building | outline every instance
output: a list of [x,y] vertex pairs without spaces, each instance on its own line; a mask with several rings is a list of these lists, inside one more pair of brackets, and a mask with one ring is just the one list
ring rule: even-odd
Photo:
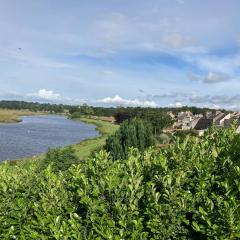
[[174,112],[170,111],[166,113],[168,114],[167,115],[171,117],[172,121],[173,120],[177,117],[172,113]]
[[215,125],[219,128],[224,127],[230,127],[236,120],[239,127],[236,131],[240,133],[240,114],[239,112],[229,113],[224,113],[220,111],[212,111],[206,112],[204,118],[202,114],[194,115],[189,111],[185,111],[187,112],[179,112],[177,115],[177,121],[175,122],[174,127],[175,127],[182,130],[188,130],[193,129],[198,131],[199,135],[203,135],[206,130],[213,125]]
[[223,113],[218,113],[213,119],[213,123],[216,125],[220,125],[220,121],[225,117],[225,114]]
[[213,119],[204,118],[200,118],[196,123],[193,129],[198,130],[205,130],[212,126],[213,122]]

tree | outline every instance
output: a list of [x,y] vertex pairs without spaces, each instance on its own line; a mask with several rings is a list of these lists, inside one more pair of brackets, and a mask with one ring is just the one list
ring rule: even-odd
[[125,111],[120,111],[118,112],[114,115],[115,121],[117,124],[121,124],[122,122],[126,120],[130,120],[132,117],[132,116],[129,112]]
[[136,120],[127,120],[123,122],[120,126],[119,130],[113,135],[109,137],[106,141],[106,144],[104,148],[108,151],[114,160],[121,159],[126,159],[128,155],[129,148],[132,147],[137,148],[142,152],[148,147],[154,145],[154,140],[152,128],[150,124],[138,119],[134,119]]

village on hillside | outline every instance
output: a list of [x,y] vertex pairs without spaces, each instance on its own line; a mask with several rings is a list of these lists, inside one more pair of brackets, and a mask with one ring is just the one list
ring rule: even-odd
[[170,117],[171,117],[174,122],[173,127],[164,131],[169,132],[180,131],[189,130],[193,130],[197,131],[199,136],[202,136],[206,130],[210,127],[214,125],[218,128],[222,128],[223,127],[228,128],[232,126],[232,124],[236,123],[237,125],[237,130],[236,128],[237,133],[240,133],[240,112],[225,113],[220,111],[209,111],[204,114],[198,114],[194,115],[191,111],[179,112],[175,114],[171,111],[167,113]]

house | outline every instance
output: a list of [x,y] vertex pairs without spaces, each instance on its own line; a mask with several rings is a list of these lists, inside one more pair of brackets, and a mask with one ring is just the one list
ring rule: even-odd
[[237,132],[240,132],[240,114],[239,112],[229,113],[224,113],[220,111],[212,111],[206,112],[205,116],[201,115],[203,114],[194,115],[189,111],[185,111],[187,112],[179,112],[177,115],[177,120],[174,124],[174,128],[175,127],[182,130],[187,130],[194,129],[198,131],[199,135],[199,136],[203,135],[206,130],[214,124],[218,127],[229,127],[234,123],[232,122],[237,121],[238,126]]
[[218,113],[213,119],[213,123],[216,125],[220,125],[220,121],[225,117],[225,114],[223,113]]
[[239,118],[240,116],[240,112],[234,112],[231,114],[231,118]]
[[214,118],[216,114],[211,111],[209,111],[205,113],[205,118],[208,119],[213,119]]
[[170,112],[167,112],[167,115],[171,117],[172,120],[176,119],[175,118],[175,116],[172,111],[168,111]]
[[181,120],[185,117],[189,117],[194,115],[189,111],[184,111],[186,112],[178,112],[178,117],[177,115],[179,121],[180,120]]
[[190,129],[195,129],[195,125],[196,126],[198,122],[202,117],[195,117],[192,121],[191,120]]
[[213,122],[213,119],[204,118],[200,118],[195,124],[194,128],[192,129],[199,130],[205,130],[212,126]]
[[229,113],[230,114],[226,114],[224,118],[220,120],[220,125],[224,125],[224,121],[230,119],[231,119],[231,114]]
[[233,125],[232,124],[236,123],[238,127],[239,124],[240,126],[240,118],[236,117],[232,117],[229,119],[225,119],[224,122],[224,127],[229,128]]
[[240,125],[239,125],[236,130],[236,133],[240,134]]
[[178,112],[177,117],[177,121],[174,125],[175,127],[180,128],[183,130],[187,130],[190,129],[192,120],[193,118],[193,114],[189,111],[185,111],[187,112]]

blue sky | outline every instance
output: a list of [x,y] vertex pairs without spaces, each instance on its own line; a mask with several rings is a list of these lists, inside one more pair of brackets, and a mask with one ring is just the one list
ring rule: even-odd
[[20,0],[0,0],[0,99],[15,99],[20,100],[77,104],[86,103],[94,105],[110,106],[175,106],[190,105],[214,107],[222,107],[230,109],[240,109],[240,32],[239,27],[240,17],[239,13],[240,1],[236,0],[147,0],[87,0]]

